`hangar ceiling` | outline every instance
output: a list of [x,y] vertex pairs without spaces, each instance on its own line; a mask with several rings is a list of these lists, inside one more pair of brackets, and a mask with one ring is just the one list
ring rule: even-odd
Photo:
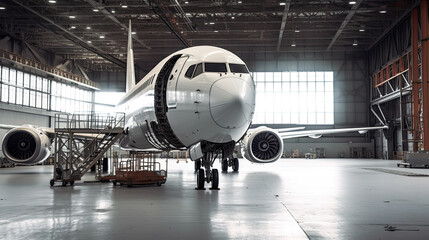
[[391,1],[375,0],[355,1],[325,0],[300,1],[294,0],[178,0],[3,0],[0,4],[4,9],[0,13],[0,34],[23,40],[29,44],[76,61],[90,70],[96,70],[102,65],[113,70],[125,67],[128,20],[133,21],[134,54],[137,64],[145,70],[149,69],[165,56],[186,46],[213,45],[227,49],[240,55],[261,52],[285,53],[290,52],[357,51],[365,51],[376,41],[379,36],[412,7],[414,1],[398,0]]

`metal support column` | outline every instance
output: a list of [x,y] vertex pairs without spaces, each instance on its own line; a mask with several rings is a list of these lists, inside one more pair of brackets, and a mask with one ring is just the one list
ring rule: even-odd
[[418,10],[418,6],[412,10],[411,24],[412,34],[411,38],[412,42],[412,49],[411,53],[412,57],[412,105],[413,103],[412,110],[413,115],[412,120],[412,126],[413,134],[412,132],[413,140],[413,151],[419,151],[418,147],[419,143],[418,140],[420,139],[419,132],[419,125],[420,119],[419,112],[420,108],[419,97],[419,89],[421,89],[421,82],[419,81],[418,46],[418,17],[419,13]]
[[428,0],[422,0],[420,10],[421,8],[421,26],[422,38],[421,42],[422,48],[421,47],[422,59],[422,77],[423,99],[423,146],[425,151],[429,151],[429,106],[426,105],[429,104],[429,29],[428,6]]

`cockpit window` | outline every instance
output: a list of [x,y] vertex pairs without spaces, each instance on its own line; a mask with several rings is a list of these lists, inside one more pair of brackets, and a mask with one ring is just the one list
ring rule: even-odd
[[227,72],[226,64],[224,63],[205,63],[205,72]]
[[248,69],[247,69],[246,65],[242,64],[231,64],[230,62],[229,66],[232,73],[249,73]]
[[195,71],[193,75],[193,77],[195,77],[201,74],[202,72],[203,74],[203,70],[202,65],[201,63],[197,65]]
[[192,78],[192,75],[194,71],[196,65],[194,64],[195,65],[191,65],[188,69],[185,74],[185,77],[190,78]]

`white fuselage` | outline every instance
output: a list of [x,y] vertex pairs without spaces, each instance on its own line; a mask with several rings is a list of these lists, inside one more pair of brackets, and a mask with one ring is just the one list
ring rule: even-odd
[[184,49],[172,54],[163,60],[153,69],[135,86],[125,95],[117,106],[116,112],[125,112],[126,118],[126,125],[125,129],[128,134],[120,140],[120,147],[128,149],[184,149],[202,141],[217,143],[237,142],[245,134],[251,123],[255,105],[255,85],[243,61],[232,53],[218,47],[200,46]]

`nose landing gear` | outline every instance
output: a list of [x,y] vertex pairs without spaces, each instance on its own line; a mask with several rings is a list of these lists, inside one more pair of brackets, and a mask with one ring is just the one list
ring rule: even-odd
[[[210,183],[211,183],[211,187],[210,190],[219,190],[219,174],[217,169],[211,169],[216,158],[217,158],[217,153],[214,157],[212,153],[204,153],[203,159],[195,161],[195,166],[197,174],[197,185],[196,190],[205,190],[204,186],[205,182]],[[199,165],[204,167],[204,169],[199,168],[197,171],[197,162],[199,162]]]

